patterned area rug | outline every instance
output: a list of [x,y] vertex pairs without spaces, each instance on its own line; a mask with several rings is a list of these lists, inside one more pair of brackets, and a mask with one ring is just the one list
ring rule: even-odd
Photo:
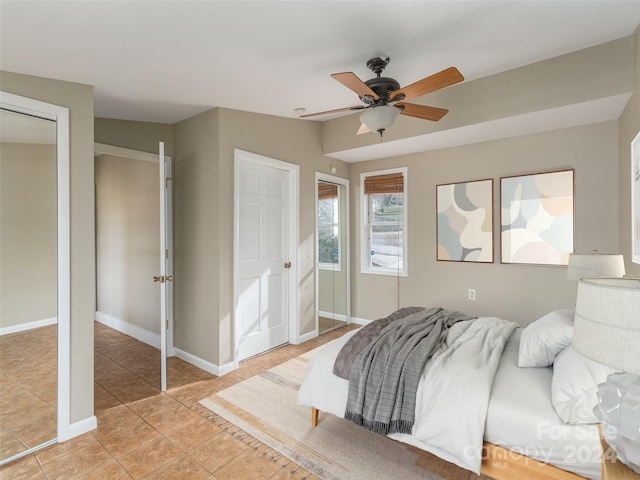
[[489,477],[480,477],[419,449],[367,431],[343,419],[321,412],[319,424],[315,429],[311,427],[311,409],[297,405],[297,393],[306,372],[309,358],[316,352],[312,350],[307,353],[204,399],[200,403],[322,479],[368,480],[381,479],[469,480]]

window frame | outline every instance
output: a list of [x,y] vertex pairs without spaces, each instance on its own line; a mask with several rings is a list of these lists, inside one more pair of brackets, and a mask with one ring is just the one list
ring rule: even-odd
[[[369,274],[393,276],[408,277],[408,166],[375,171],[363,172],[360,175],[361,228],[360,235],[361,261],[360,272],[364,274]],[[371,229],[371,225],[369,220],[370,212],[370,201],[369,197],[365,192],[365,178],[390,174],[401,174],[403,179],[402,232],[402,268],[394,268],[372,266],[370,261],[371,243],[370,233]]]

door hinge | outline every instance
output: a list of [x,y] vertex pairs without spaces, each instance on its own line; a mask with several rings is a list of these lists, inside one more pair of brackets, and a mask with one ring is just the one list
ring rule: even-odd
[[166,330],[170,329],[169,328],[169,321],[167,318],[166,323]]
[[169,253],[168,249],[165,249],[165,259],[168,259],[169,257]]

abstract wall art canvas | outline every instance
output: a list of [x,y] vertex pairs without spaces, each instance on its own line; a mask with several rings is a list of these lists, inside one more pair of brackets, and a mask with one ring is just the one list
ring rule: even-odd
[[510,263],[552,265],[567,265],[569,256],[574,250],[574,169],[569,170],[501,178],[501,263]]
[[437,185],[437,261],[453,261],[493,263],[493,179],[487,179],[453,184]]

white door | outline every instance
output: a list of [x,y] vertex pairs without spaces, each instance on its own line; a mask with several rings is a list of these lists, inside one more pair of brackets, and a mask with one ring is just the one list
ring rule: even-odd
[[160,274],[153,279],[160,284],[161,293],[160,298],[160,317],[161,381],[161,390],[166,392],[166,361],[168,344],[172,349],[172,342],[167,338],[172,338],[170,326],[172,313],[173,295],[172,283],[173,279],[172,268],[172,197],[171,158],[164,155],[164,143],[160,141],[159,148],[160,215]]
[[237,173],[237,257],[238,278],[236,282],[237,293],[236,324],[239,331],[237,360],[242,360],[288,342],[289,338],[289,289],[291,261],[289,257],[289,172],[263,164],[241,159],[236,163]]

